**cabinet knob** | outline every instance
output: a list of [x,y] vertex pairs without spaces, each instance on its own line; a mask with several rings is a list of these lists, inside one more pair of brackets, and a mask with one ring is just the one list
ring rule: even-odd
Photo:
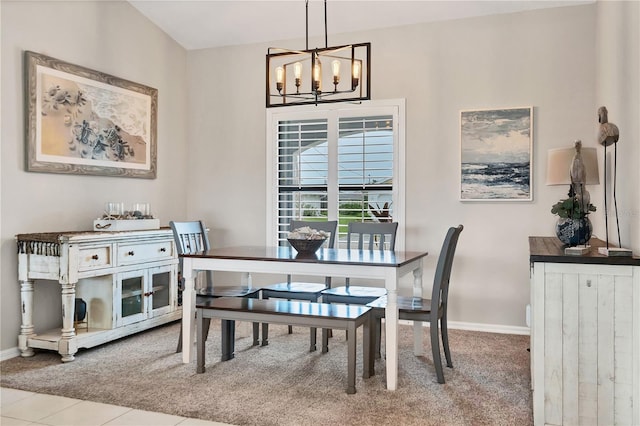
[[94,260],[98,260],[99,258],[100,257],[96,254],[94,254],[91,258]]
[[129,251],[128,254],[130,256],[134,256],[134,251]]
[[165,247],[161,247],[160,250],[160,252],[166,252],[166,248]]
[[588,280],[586,281],[587,287],[591,287],[592,285],[592,284],[591,280]]

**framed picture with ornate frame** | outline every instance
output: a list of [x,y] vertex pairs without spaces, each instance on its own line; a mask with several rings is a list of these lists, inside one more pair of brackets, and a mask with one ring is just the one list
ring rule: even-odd
[[532,201],[532,153],[533,107],[508,108],[473,110],[464,110],[460,112],[460,201]]
[[28,171],[38,172],[130,177],[154,179],[157,172],[157,89],[146,86],[26,50],[24,54],[26,77],[25,86],[27,113],[26,146],[26,167]]

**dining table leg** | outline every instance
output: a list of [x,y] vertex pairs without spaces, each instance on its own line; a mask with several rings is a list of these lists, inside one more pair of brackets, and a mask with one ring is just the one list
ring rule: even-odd
[[385,280],[385,287],[387,291],[387,304],[385,310],[386,361],[386,373],[387,389],[393,391],[397,390],[398,363],[398,328],[399,312],[397,302],[397,290],[398,278],[396,270],[389,270]]
[[182,350],[182,359],[183,363],[189,363],[193,360],[194,356],[195,328],[195,315],[196,297],[194,283],[194,271],[192,270],[191,259],[186,256],[183,260],[183,268],[182,273],[185,280],[185,287],[183,291],[182,332],[183,341]]

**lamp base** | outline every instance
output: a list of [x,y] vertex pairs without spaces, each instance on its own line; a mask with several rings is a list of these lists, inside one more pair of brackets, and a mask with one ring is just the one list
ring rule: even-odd
[[565,255],[574,255],[578,256],[586,254],[590,252],[591,246],[582,245],[580,246],[570,247],[566,247],[564,251]]
[[598,251],[599,254],[611,257],[628,257],[632,256],[632,252],[630,249],[609,247],[611,248],[604,247],[600,247],[599,246]]

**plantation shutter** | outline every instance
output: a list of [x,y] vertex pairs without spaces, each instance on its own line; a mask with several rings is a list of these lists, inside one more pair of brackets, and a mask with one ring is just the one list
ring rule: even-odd
[[278,121],[278,156],[277,160],[278,168],[277,180],[278,192],[278,240],[280,245],[286,244],[286,237],[289,230],[290,220],[295,219],[326,220],[328,214],[327,193],[329,160],[328,155],[327,132],[327,119],[318,119]]
[[[393,116],[388,115],[380,116],[354,117],[340,118],[338,124],[338,197],[339,237],[347,233],[348,221],[372,221],[389,222],[393,221],[393,181],[394,129]],[[338,241],[344,241],[343,237]]]

